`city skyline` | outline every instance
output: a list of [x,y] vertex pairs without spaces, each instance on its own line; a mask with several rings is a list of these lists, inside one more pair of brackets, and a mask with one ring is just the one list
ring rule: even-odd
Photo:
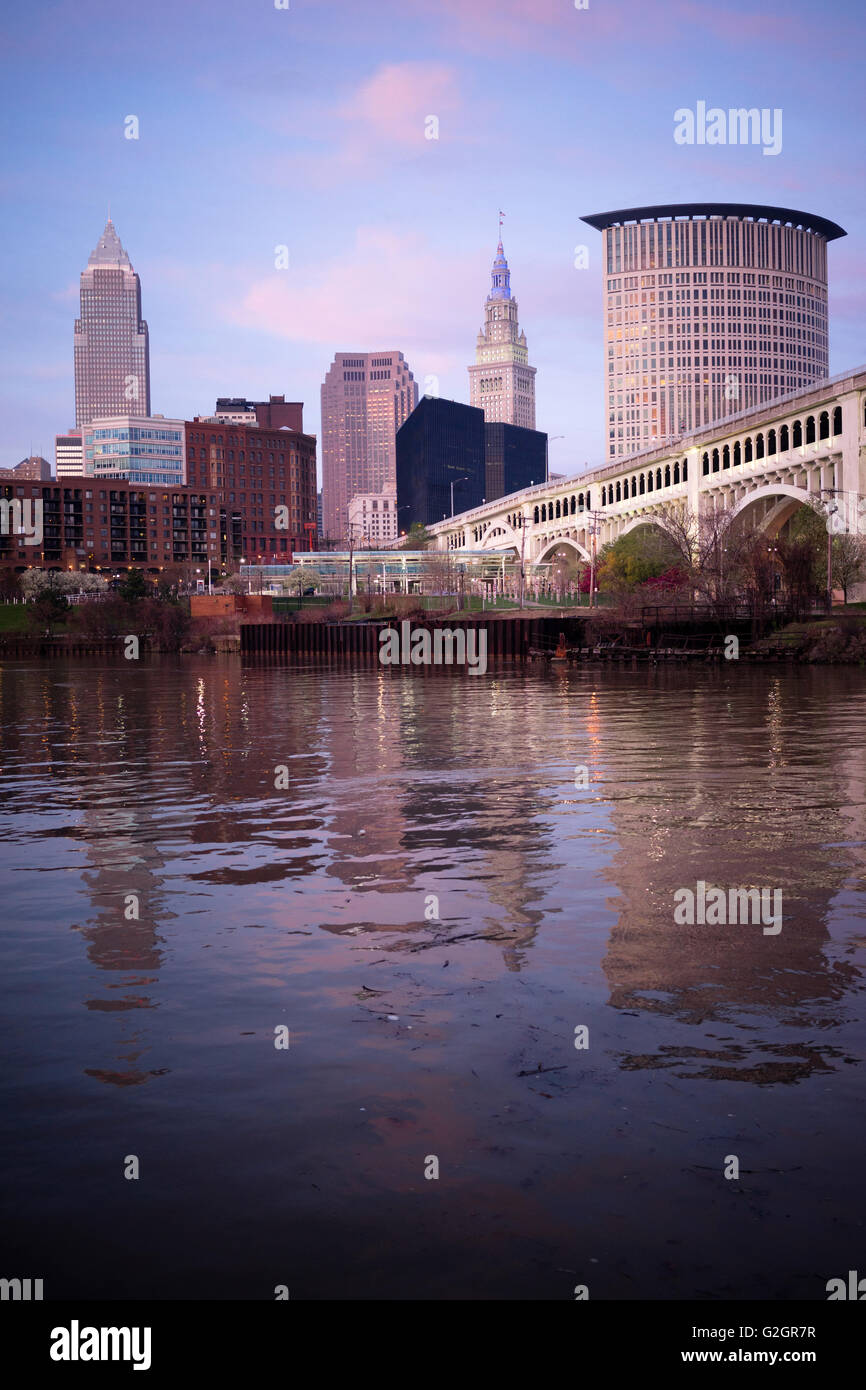
[[[631,3],[576,11],[551,2],[535,6],[479,1],[468,14],[449,2],[433,12],[410,2],[411,31],[401,35],[390,3],[363,17],[346,5],[245,15],[222,3],[172,16],[173,45],[157,75],[108,74],[84,112],[72,99],[91,23],[109,12],[102,2],[52,17],[36,39],[25,16],[9,18],[7,85],[20,123],[5,159],[8,255],[1,289],[6,324],[0,465],[36,452],[52,458],[54,435],[67,429],[74,415],[69,335],[82,260],[109,210],[143,284],[152,344],[152,410],[179,419],[207,411],[218,394],[265,396],[274,390],[307,402],[309,430],[319,435],[318,391],[334,352],[402,350],[420,384],[435,375],[441,396],[467,400],[465,371],[477,330],[478,288],[487,276],[500,207],[511,264],[519,265],[522,314],[538,374],[537,426],[551,434],[551,470],[570,474],[605,458],[601,416],[602,238],[580,222],[587,209],[702,199],[804,206],[847,227],[849,236],[830,250],[830,374],[861,361],[862,126],[853,72],[842,64],[859,11],[850,3],[826,6],[817,25],[812,8],[794,3],[777,20],[736,5],[711,15],[677,3],[661,15]],[[760,147],[678,143],[673,113],[699,103],[782,110],[785,136],[772,159]],[[114,16],[107,54],[154,37],[169,11],[159,3],[143,17]],[[835,103],[818,104],[809,88],[818,43],[824,61],[834,66]],[[719,56],[709,77],[696,76],[709,46]]]

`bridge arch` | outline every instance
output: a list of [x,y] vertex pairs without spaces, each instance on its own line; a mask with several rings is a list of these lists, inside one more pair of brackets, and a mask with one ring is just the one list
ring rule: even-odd
[[532,563],[539,564],[546,563],[557,549],[563,546],[571,546],[577,553],[579,558],[587,563],[591,562],[590,552],[574,538],[567,536],[562,536],[543,543],[540,551]]
[[630,519],[617,534],[617,539],[642,526],[652,527],[667,535],[668,533],[663,523],[652,510],[648,510]]
[[519,549],[520,541],[519,532],[506,523],[504,519],[498,518],[482,524],[481,533],[476,545],[483,549],[501,550],[513,546]]
[[801,488],[781,483],[771,483],[752,490],[734,506],[731,516],[732,522],[743,516],[750,508],[758,506],[759,514],[756,519],[758,528],[772,537],[776,535],[781,528],[803,504],[817,510],[814,495]]

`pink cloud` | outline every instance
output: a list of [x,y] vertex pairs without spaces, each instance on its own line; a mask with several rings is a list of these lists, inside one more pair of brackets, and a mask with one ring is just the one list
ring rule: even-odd
[[[474,282],[473,269],[466,256],[436,248],[417,234],[401,234],[381,227],[360,227],[352,250],[318,266],[295,266],[252,281],[229,310],[230,319],[239,325],[295,341],[326,344],[328,351],[412,346],[412,342],[437,356],[440,368],[463,323],[467,345],[473,344],[477,329],[471,309],[483,296],[483,287]],[[419,301],[419,286],[423,286],[424,313],[421,320],[414,310]],[[424,370],[439,370],[430,364]]]
[[73,303],[79,300],[80,287],[78,282],[73,281],[67,284],[63,289],[51,292],[50,296],[52,300],[61,303]]
[[[814,28],[811,18],[792,14],[789,6],[775,14],[735,8],[719,9],[696,0],[669,0],[665,5],[647,4],[645,0],[591,0],[581,10],[569,0],[450,0],[440,0],[435,9],[450,42],[476,52],[511,50],[542,52],[593,65],[603,57],[613,58],[612,44],[620,60],[624,49],[663,50],[667,53],[694,32],[735,47],[751,42],[768,42],[775,48],[814,43]],[[407,4],[423,19],[431,16],[430,0],[402,0],[401,9]]]
[[338,114],[347,124],[347,135],[353,146],[375,137],[379,149],[384,145],[423,146],[425,139],[425,121],[430,114],[442,119],[456,112],[460,104],[456,75],[453,69],[443,64],[418,62],[385,65],[358,88],[351,98],[338,108]]
[[[326,188],[342,181],[381,172],[383,160],[432,157],[438,147],[438,139],[471,144],[476,138],[477,115],[471,131],[461,124],[462,101],[456,70],[444,63],[409,61],[381,66],[342,98],[309,103],[306,110],[306,129],[318,132],[306,147],[280,155],[270,155],[258,171],[258,177],[271,184],[297,183],[298,178],[317,188]],[[267,100],[256,116],[268,127],[286,133],[293,119],[284,112],[275,113]],[[433,115],[441,122],[436,140],[426,134],[426,122]]]
[[[437,375],[442,395],[467,400],[466,368],[474,358],[475,338],[483,319],[483,302],[489,286],[489,259],[486,251],[473,256],[458,246],[439,245],[420,234],[405,234],[380,225],[360,227],[353,245],[345,254],[314,264],[255,276],[239,293],[224,300],[229,321],[246,330],[280,338],[299,346],[310,345],[303,357],[316,358],[322,372],[335,351],[401,349],[423,391],[426,375]],[[522,262],[517,288],[521,304],[521,322],[529,336],[531,361],[538,364],[546,353],[571,364],[584,353],[593,358],[599,352],[595,280],[574,270],[569,242],[559,258]]]
[[795,15],[788,6],[782,13],[729,8],[725,9],[698,3],[693,0],[681,0],[677,7],[681,20],[731,46],[742,47],[747,44],[765,42],[776,47],[815,45],[814,16]]

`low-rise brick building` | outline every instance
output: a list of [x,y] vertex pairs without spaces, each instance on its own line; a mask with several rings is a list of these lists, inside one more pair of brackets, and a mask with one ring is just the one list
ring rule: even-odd
[[[316,437],[285,427],[275,429],[229,422],[213,417],[200,417],[186,423],[187,478],[189,486],[222,493],[227,513],[240,515],[241,554],[248,559],[284,559],[296,550],[317,549]],[[287,508],[278,518],[288,524],[277,527],[277,508]]]
[[213,574],[236,572],[241,561],[290,562],[293,551],[316,549],[316,438],[284,427],[274,430],[197,418],[184,424],[188,479],[184,486],[142,485],[117,478],[81,476],[35,481],[17,475],[0,484],[0,501],[20,502],[31,529],[41,510],[39,543],[27,544],[21,527],[12,521],[12,508],[2,509],[6,522],[0,530],[0,570],[22,574],[29,566],[113,572],[135,566],[154,576],[171,569],[191,579],[199,569],[204,577],[209,561]]

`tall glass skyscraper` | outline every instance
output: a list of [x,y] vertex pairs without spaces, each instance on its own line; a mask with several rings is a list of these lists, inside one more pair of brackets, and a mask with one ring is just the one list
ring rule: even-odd
[[803,387],[828,375],[827,243],[846,234],[840,226],[822,217],[783,208],[710,202],[649,206],[587,216],[583,220],[603,233],[605,332],[605,422],[608,460],[626,456]]
[[150,416],[149,342],[147,325],[141,316],[140,283],[110,219],[80,278],[80,317],[75,321],[74,354],[76,425],[80,427],[96,419],[131,415]]

